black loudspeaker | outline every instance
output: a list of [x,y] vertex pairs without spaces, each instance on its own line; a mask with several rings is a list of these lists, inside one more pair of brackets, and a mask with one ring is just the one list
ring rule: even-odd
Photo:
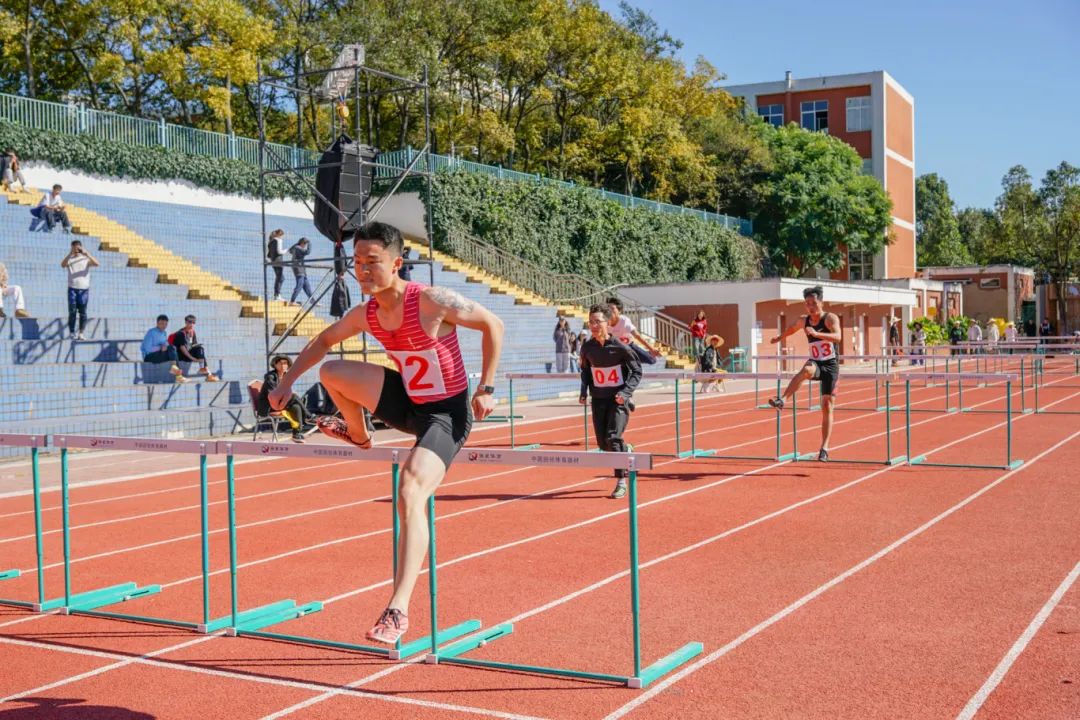
[[370,195],[374,170],[372,164],[377,158],[379,153],[373,148],[362,145],[343,134],[323,153],[316,175],[316,189],[326,200],[316,195],[315,203],[314,222],[317,229],[330,240],[338,241],[343,230],[354,230],[362,225]]

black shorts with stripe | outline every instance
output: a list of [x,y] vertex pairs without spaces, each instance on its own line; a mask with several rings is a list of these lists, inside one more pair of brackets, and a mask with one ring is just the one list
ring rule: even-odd
[[839,379],[839,364],[837,359],[834,358],[826,361],[819,361],[809,360],[807,364],[814,372],[812,379],[821,382],[820,391],[822,395],[835,395]]

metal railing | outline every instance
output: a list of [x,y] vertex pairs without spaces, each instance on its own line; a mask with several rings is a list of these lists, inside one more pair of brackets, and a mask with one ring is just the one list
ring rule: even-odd
[[[238,160],[257,166],[259,162],[259,140],[167,123],[163,118],[156,121],[87,108],[82,104],[65,104],[0,93],[0,118],[32,128],[72,135],[87,134],[110,141],[149,147],[163,147],[183,153]],[[752,234],[752,225],[749,220],[587,187],[585,190],[628,208],[643,208],[651,211],[690,216],[719,224],[748,236]],[[490,175],[501,179],[573,188],[574,183],[465,160],[452,156],[431,154],[431,170],[453,170]],[[267,143],[277,156],[288,159],[294,167],[317,165],[321,156],[319,152],[288,145]],[[406,168],[418,152],[408,147],[380,155],[380,162],[401,169]],[[390,170],[380,169],[379,176],[390,176]]]
[[609,297],[618,297],[624,304],[624,312],[638,327],[643,334],[651,336],[659,343],[682,355],[692,355],[692,340],[688,325],[677,319],[631,300],[617,290],[623,285],[605,286],[585,276],[568,273],[553,273],[549,270],[488,243],[462,233],[449,233],[441,248],[456,258],[521,287],[556,305],[569,305],[585,309],[594,304],[605,304]]

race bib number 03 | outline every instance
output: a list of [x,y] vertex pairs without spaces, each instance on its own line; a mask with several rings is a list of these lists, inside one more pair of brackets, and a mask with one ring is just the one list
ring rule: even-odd
[[402,377],[407,393],[411,397],[426,397],[445,393],[445,386],[436,348],[419,351],[387,351],[397,366]]
[[827,360],[834,357],[834,348],[833,343],[829,342],[815,341],[810,343],[809,348],[811,357],[816,360]]
[[596,387],[618,387],[624,384],[624,382],[621,365],[612,367],[592,367],[592,376],[593,382]]

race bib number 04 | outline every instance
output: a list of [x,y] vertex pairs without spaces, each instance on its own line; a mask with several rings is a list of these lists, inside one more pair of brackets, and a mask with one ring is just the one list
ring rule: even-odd
[[593,382],[596,387],[618,387],[624,384],[624,380],[621,366],[615,366],[611,367],[592,367],[592,378]]
[[826,342],[816,341],[810,343],[809,348],[811,357],[816,360],[827,360],[834,357],[833,351],[834,347],[831,342]]
[[426,397],[445,393],[445,386],[436,348],[419,351],[387,351],[397,366],[402,377],[407,393],[411,397]]

